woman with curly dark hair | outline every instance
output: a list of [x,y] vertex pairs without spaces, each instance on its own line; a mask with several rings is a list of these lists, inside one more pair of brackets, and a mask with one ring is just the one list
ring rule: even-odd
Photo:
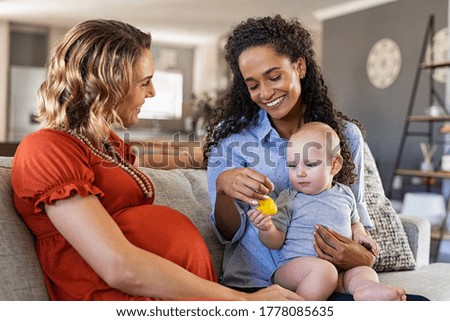
[[[220,239],[227,244],[221,280],[226,285],[250,290],[270,285],[269,278],[279,259],[279,252],[266,249],[259,241],[257,232],[248,219],[246,212],[269,194],[275,196],[289,185],[285,151],[289,137],[304,124],[313,121],[325,123],[336,131],[340,139],[340,146],[343,159],[343,168],[336,178],[339,183],[350,185],[355,195],[361,221],[366,228],[373,227],[364,200],[363,183],[363,136],[359,126],[334,108],[319,68],[314,59],[313,44],[309,33],[296,19],[288,21],[278,16],[246,20],[235,27],[226,44],[226,60],[231,69],[233,78],[229,87],[218,103],[216,114],[207,128],[207,141],[204,152],[208,168],[209,189],[212,207],[211,221]],[[375,260],[374,254],[361,245],[332,231],[319,227],[317,231],[314,246],[318,256],[333,263],[341,271],[360,265],[372,266]]]
[[36,248],[51,300],[111,300],[116,301],[166,299],[281,300],[299,298],[296,294],[277,285],[252,294],[240,292],[218,284],[208,249],[198,230],[186,216],[171,208],[154,204],[157,193],[151,180],[134,165],[136,157],[132,152],[130,145],[123,141],[115,131],[117,125],[123,128],[138,124],[138,115],[145,100],[157,95],[153,85],[154,65],[151,49],[151,35],[121,21],[97,19],[82,22],[70,29],[54,49],[48,63],[46,79],[39,88],[39,120],[43,127],[22,140],[15,155],[11,179],[16,209],[36,238]]

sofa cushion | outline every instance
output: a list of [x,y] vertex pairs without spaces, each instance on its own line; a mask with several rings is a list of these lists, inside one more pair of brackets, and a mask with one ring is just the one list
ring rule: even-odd
[[140,170],[147,174],[151,179],[155,188],[155,204],[164,205],[176,209],[188,217],[195,225],[202,235],[212,256],[214,267],[217,275],[220,275],[223,253],[223,247],[218,240],[209,223],[209,215],[211,210],[209,196],[207,186],[206,170],[200,169],[184,169],[162,170],[147,168],[140,168]]
[[413,271],[389,272],[379,274],[380,281],[385,284],[398,286],[406,288],[408,293],[419,294],[424,296],[433,301],[450,301],[450,288],[449,284],[450,276],[450,267],[449,263],[434,263],[429,265],[423,266]]
[[0,300],[48,300],[48,295],[44,283],[43,274],[36,254],[33,236],[14,209],[12,199],[12,191],[10,186],[11,164],[11,158],[0,157],[0,186],[7,187],[0,190],[0,278],[1,282],[0,291]]
[[410,270],[415,268],[415,260],[409,244],[407,236],[398,214],[396,213],[389,200],[385,195],[381,179],[372,154],[366,143],[364,150],[364,155],[365,169],[364,173],[365,183],[365,198],[367,205],[369,214],[374,224],[374,228],[371,232],[372,236],[376,241],[380,248],[380,253],[375,263],[374,268],[377,272],[386,271]]

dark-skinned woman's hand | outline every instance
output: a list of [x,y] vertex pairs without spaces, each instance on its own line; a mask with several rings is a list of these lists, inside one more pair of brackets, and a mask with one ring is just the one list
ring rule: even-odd
[[264,175],[250,168],[237,168],[224,171],[218,176],[216,183],[217,192],[218,194],[222,193],[231,197],[253,205],[257,205],[257,199],[264,199],[267,194],[274,189],[273,183]]
[[316,228],[314,235],[315,239],[314,247],[318,257],[331,262],[340,270],[345,271],[357,266],[373,266],[376,256],[368,249],[349,238],[345,237],[331,229],[318,225]]

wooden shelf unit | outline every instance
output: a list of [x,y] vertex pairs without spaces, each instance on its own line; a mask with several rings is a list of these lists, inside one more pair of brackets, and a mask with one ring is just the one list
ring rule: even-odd
[[431,233],[431,239],[436,240],[450,240],[450,234],[449,232],[445,232],[442,234],[443,233],[439,230],[432,230]]
[[[435,89],[435,80],[433,76],[436,68],[445,68],[450,67],[450,60],[437,62],[433,60],[433,52],[431,51],[429,61],[426,61],[428,48],[433,48],[433,37],[435,33],[435,24],[434,15],[430,15],[423,42],[409,103],[398,152],[395,160],[394,169],[388,189],[388,197],[391,197],[395,176],[403,176],[418,177],[422,178],[422,184],[429,191],[430,187],[438,179],[450,179],[450,172],[440,171],[423,171],[419,169],[405,169],[401,166],[403,158],[404,148],[406,142],[406,138],[412,136],[421,137],[430,145],[437,144],[438,140],[434,137],[435,133],[435,127],[440,121],[442,125],[439,129],[440,135],[450,133],[450,124],[445,124],[445,122],[450,122],[450,115],[435,116],[427,115],[416,115],[413,113],[420,80],[424,69],[428,69],[431,71],[427,75],[429,79],[429,107],[438,102],[442,107],[444,104],[443,100],[439,95]],[[441,228],[437,231],[432,233],[432,238],[438,239],[438,253],[442,239],[446,239],[447,235],[450,235],[449,231],[447,231],[446,224],[448,217],[450,208],[448,208]],[[427,124],[427,129],[419,131],[411,131],[409,125],[414,122],[421,122]]]
[[407,117],[410,122],[441,122],[450,121],[450,115],[439,116],[421,115],[411,115]]
[[421,177],[428,178],[437,178],[450,179],[450,172],[444,171],[424,171],[420,170],[404,169],[396,169],[395,173],[396,175],[409,176]]
[[450,61],[443,61],[439,62],[434,62],[420,63],[419,66],[420,68],[427,69],[432,69],[439,68],[450,67]]

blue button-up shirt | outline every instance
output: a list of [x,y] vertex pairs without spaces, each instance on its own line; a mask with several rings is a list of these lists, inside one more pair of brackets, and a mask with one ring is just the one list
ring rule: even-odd
[[[275,189],[271,195],[275,198],[283,190],[290,187],[286,162],[286,148],[288,140],[280,137],[278,133],[272,126],[265,111],[260,108],[258,122],[236,134],[231,135],[223,140],[211,150],[208,162],[208,182],[211,205],[213,210],[210,216],[211,223],[220,241],[225,245],[225,249],[221,282],[227,286],[240,287],[264,287],[270,285],[270,276],[273,272],[280,258],[278,250],[269,250],[258,240],[258,231],[251,223],[246,214],[250,208],[249,204],[237,201],[235,203],[240,213],[241,219],[240,227],[231,240],[225,240],[217,229],[215,220],[214,211],[216,196],[216,180],[219,174],[225,170],[244,167],[249,167],[267,176],[275,184]],[[364,201],[363,148],[363,139],[359,128],[351,122],[346,122],[344,134],[347,138],[356,168],[358,179],[352,186],[356,201],[361,223],[369,229],[373,227]]]

